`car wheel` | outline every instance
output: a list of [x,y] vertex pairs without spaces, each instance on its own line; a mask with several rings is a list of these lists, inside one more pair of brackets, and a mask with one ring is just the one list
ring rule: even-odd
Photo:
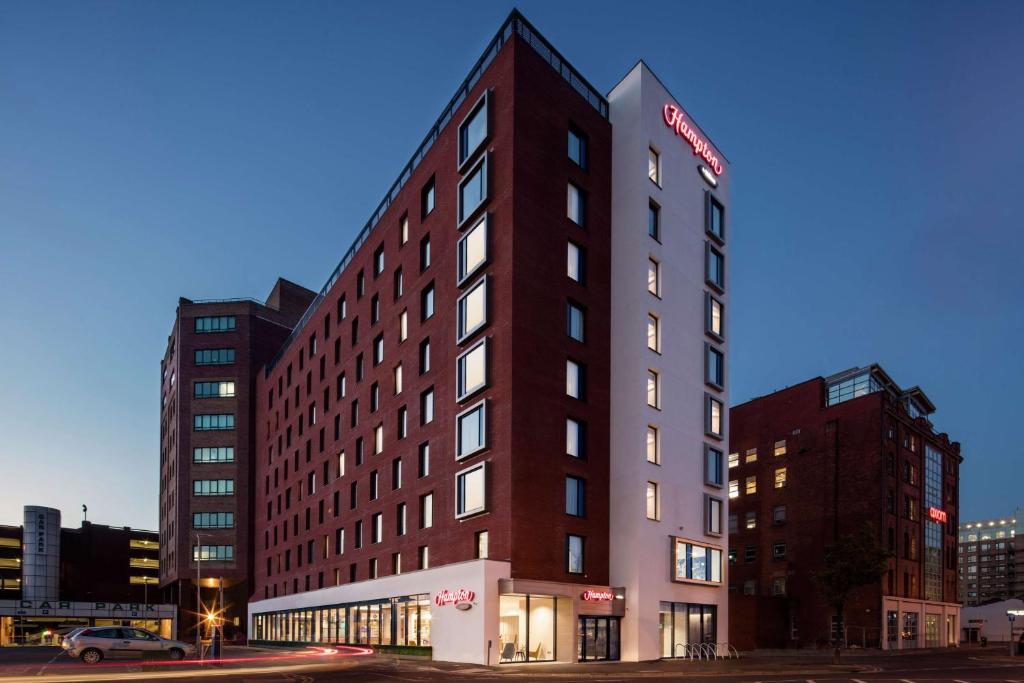
[[175,660],[179,660],[184,659],[185,655],[184,651],[179,648],[171,648],[169,652],[170,659]]
[[95,664],[100,662],[103,658],[103,654],[100,650],[93,648],[89,648],[81,653],[80,658],[85,664]]

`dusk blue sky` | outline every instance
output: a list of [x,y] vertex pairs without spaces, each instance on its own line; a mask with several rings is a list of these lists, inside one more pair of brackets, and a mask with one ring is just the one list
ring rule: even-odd
[[[96,522],[157,528],[159,368],[179,297],[265,297],[278,275],[318,290],[512,6],[493,2],[369,3],[5,2],[0,6],[0,523],[20,523],[22,504],[60,506],[66,526],[78,523],[83,502]],[[730,374],[733,403],[852,366],[879,362],[901,386],[921,385],[937,406],[935,425],[963,444],[962,519],[1004,515],[1023,502],[1019,396],[1024,388],[1024,280],[1020,265],[1024,208],[1024,2],[530,2],[518,7],[598,89],[607,92],[638,58],[644,59],[732,161]]]

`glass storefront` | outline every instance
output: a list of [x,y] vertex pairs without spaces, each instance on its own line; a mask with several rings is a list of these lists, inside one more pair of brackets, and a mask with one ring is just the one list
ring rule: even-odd
[[340,643],[362,645],[394,645],[430,647],[431,604],[427,593],[363,602],[254,614],[255,641],[286,642]]
[[499,597],[499,663],[542,661],[555,661],[556,614],[557,598],[553,596],[529,594],[524,595],[506,594]]
[[918,613],[914,612],[903,612],[903,624],[901,633],[902,645],[902,649],[912,649],[917,647],[918,629]]
[[703,643],[715,643],[717,638],[717,606],[696,604],[661,602],[659,610],[659,628],[661,633],[662,651],[662,658],[683,657],[688,654],[688,646]]
[[933,613],[926,613],[925,618],[925,646],[930,648],[935,647],[940,647],[942,644],[940,640],[940,623],[941,615]]
[[578,620],[577,653],[579,661],[591,661],[618,660],[620,656],[620,618],[616,617],[592,616],[580,616]]

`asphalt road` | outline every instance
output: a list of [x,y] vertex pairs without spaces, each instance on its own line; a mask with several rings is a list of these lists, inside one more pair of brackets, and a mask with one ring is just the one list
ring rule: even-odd
[[170,665],[162,662],[117,661],[89,667],[56,652],[56,650],[0,650],[0,683],[52,683],[171,680],[184,682],[237,681],[244,683],[281,683],[433,681],[527,681],[546,680],[609,683],[653,679],[667,680],[698,679],[711,683],[1024,683],[1024,658],[1010,658],[1003,650],[977,649],[890,655],[845,655],[842,665],[832,665],[829,658],[818,653],[779,656],[759,655],[718,662],[663,661],[639,663],[599,663],[576,665],[543,664],[490,667],[442,663],[420,659],[371,655],[303,654],[258,650],[239,649],[224,653],[229,662],[200,670],[192,663]]

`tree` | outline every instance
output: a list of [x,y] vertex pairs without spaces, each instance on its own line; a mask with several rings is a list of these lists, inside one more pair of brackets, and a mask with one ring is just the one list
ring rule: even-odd
[[834,608],[838,632],[833,628],[833,663],[839,663],[841,651],[841,634],[844,621],[844,610],[850,594],[859,588],[879,582],[887,570],[890,553],[880,545],[879,537],[872,525],[866,523],[856,532],[839,535],[832,545],[826,547],[823,568],[812,575],[815,582],[826,601]]

